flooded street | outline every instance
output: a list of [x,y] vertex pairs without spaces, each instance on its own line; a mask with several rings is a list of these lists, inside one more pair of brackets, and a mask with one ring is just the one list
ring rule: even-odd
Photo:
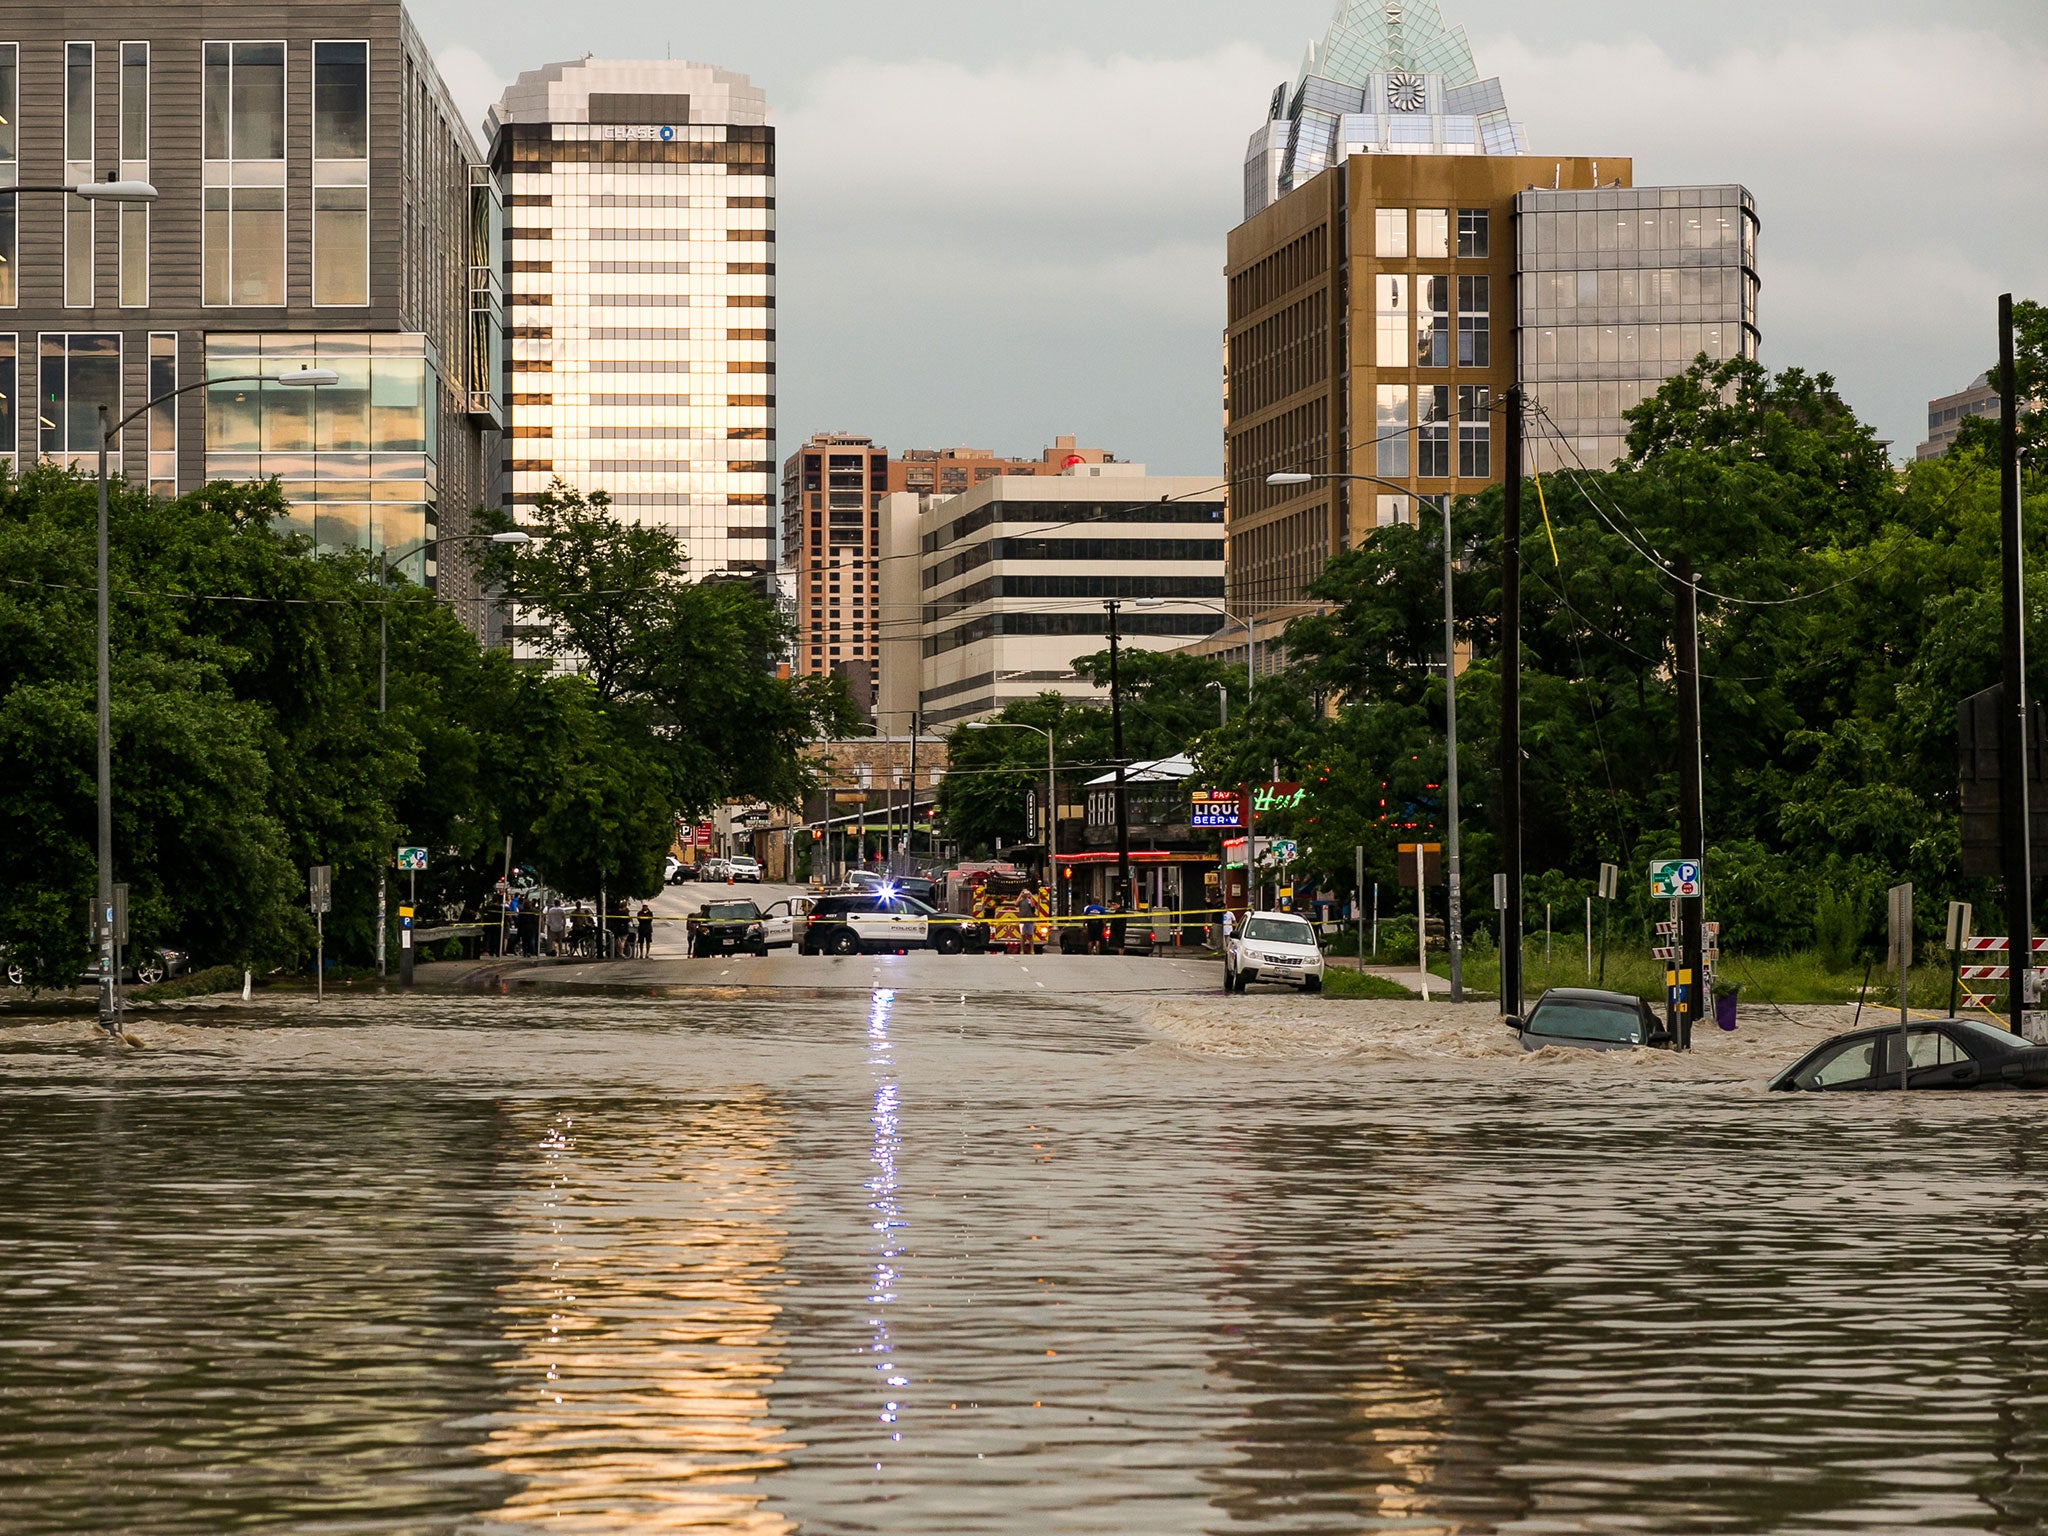
[[2038,1098],[2014,1094],[1767,1096],[1761,1082],[1820,1029],[1786,1025],[1692,1057],[1521,1055],[1483,1013],[1285,1000],[934,997],[882,991],[629,997],[430,997],[193,1010],[144,1024],[149,1050],[116,1055],[78,1022],[1,1025],[0,1530],[38,1532],[1361,1532],[2028,1531],[2048,1521],[2042,1464],[2048,1316]]

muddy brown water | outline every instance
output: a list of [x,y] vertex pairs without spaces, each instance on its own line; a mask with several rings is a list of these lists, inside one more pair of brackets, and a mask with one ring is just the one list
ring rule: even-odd
[[146,1052],[114,1054],[72,1022],[0,1027],[0,1531],[37,1532],[1355,1532],[2034,1531],[2048,1523],[2041,1459],[2048,1343],[2039,1098],[2020,1095],[1767,1096],[1760,1083],[1838,1015],[1762,1015],[1692,1056],[1521,1054],[1476,1011],[1275,999],[941,998],[873,992],[797,997],[413,998],[285,1009],[195,1008],[143,1023]]

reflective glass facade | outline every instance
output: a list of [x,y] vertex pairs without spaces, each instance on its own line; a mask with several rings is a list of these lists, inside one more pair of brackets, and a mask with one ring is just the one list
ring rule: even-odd
[[[243,481],[276,478],[293,508],[285,529],[308,536],[324,549],[390,550],[394,568],[423,581],[432,569],[423,555],[399,558],[424,543],[438,497],[438,413],[434,407],[441,388],[439,360],[423,335],[342,333],[210,334],[205,349],[206,477]],[[238,375],[274,376],[304,368],[332,369],[341,376],[337,385],[308,388],[249,382]]]
[[1531,469],[1549,470],[1572,463],[1604,469],[1625,451],[1626,425],[1621,416],[1702,355],[1714,361],[1757,356],[1760,340],[1756,254],[1759,224],[1754,198],[1740,185],[1697,187],[1605,188],[1573,192],[1523,192],[1516,201],[1521,378],[1534,412],[1528,432]]
[[[0,457],[77,459],[92,453],[92,406],[102,400],[133,417],[112,463],[157,495],[187,493],[209,478],[277,477],[294,506],[289,524],[336,548],[363,549],[464,532],[471,509],[497,500],[502,308],[493,235],[482,238],[491,280],[473,282],[472,217],[498,206],[484,157],[401,6],[225,5],[197,0],[111,1],[89,6],[14,7],[0,33],[0,184],[115,175],[158,185],[153,205],[96,205],[61,196],[0,197],[0,334],[14,338],[10,364],[0,361]],[[151,405],[177,386],[318,364],[341,372],[342,384],[309,393],[224,384]],[[433,579],[466,624],[488,634],[488,611],[476,598],[472,546],[450,545]]]
[[775,149],[763,94],[739,75],[687,63],[588,60],[524,74],[493,109],[493,161],[506,197],[505,294],[508,307],[511,430],[505,456],[507,504],[516,512],[559,480],[581,492],[606,492],[617,515],[674,529],[699,575],[773,572],[779,543],[775,451]]

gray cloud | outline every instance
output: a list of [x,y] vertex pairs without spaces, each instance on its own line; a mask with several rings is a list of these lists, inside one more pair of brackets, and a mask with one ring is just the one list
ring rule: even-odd
[[[798,0],[714,9],[625,4],[584,12],[531,0],[420,0],[413,9],[463,104],[479,112],[517,70],[577,54],[699,57],[750,73],[769,90],[781,131],[781,433],[785,448],[815,429],[862,429],[895,446],[961,443],[1030,452],[1063,430],[1174,472],[1211,473],[1219,466],[1223,237],[1238,215],[1242,148],[1270,92],[1328,20],[1329,0],[1276,0],[1258,9],[1216,0],[1041,1],[1029,8],[906,0],[881,8]],[[1500,74],[1539,151],[1630,154],[1639,181],[1742,180],[1763,205],[1766,362],[1831,370],[1857,408],[1909,453],[1930,394],[1960,387],[1988,360],[1993,299],[2004,288],[2048,297],[2048,239],[2038,171],[2048,150],[2048,7],[2035,0],[1983,0],[1966,11],[1934,11],[1915,0],[1725,0],[1713,6],[1643,6],[1639,0],[1578,0],[1545,8],[1539,32],[1523,0],[1442,0],[1447,17],[1467,24],[1483,72]]]

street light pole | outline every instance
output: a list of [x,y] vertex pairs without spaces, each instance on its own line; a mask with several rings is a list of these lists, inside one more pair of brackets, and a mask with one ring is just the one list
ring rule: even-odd
[[[1446,758],[1446,917],[1451,1001],[1462,1002],[1462,897],[1461,826],[1456,708],[1454,550],[1449,496],[1441,498],[1443,531]],[[1348,473],[1283,472],[1267,476],[1267,485],[1275,487],[1306,484],[1321,480],[1359,481],[1379,485],[1407,497],[1417,495],[1408,487],[1371,475]]]
[[973,730],[1000,729],[1022,729],[1045,736],[1047,748],[1047,870],[1056,895],[1059,885],[1056,847],[1057,831],[1057,800],[1054,731],[1021,722],[993,720],[967,721],[967,728]]
[[1112,718],[1119,895],[1127,911],[1131,904],[1131,895],[1126,770],[1121,712],[1118,617],[1120,606],[1119,600],[1111,599],[1106,602],[1110,657]]
[[[125,428],[155,406],[217,380],[206,380],[155,396],[119,420],[110,422],[111,409],[103,403],[96,408],[99,441],[97,453],[96,560],[96,733],[97,827],[96,934],[102,972],[101,1023],[110,1033],[118,1033],[115,949],[111,788],[109,558],[109,448]],[[110,182],[55,189],[122,202],[152,200],[156,192],[145,183]],[[335,382],[339,376],[330,371],[308,369],[273,379],[280,384],[322,384]],[[272,381],[264,375],[240,376],[240,381]]]

